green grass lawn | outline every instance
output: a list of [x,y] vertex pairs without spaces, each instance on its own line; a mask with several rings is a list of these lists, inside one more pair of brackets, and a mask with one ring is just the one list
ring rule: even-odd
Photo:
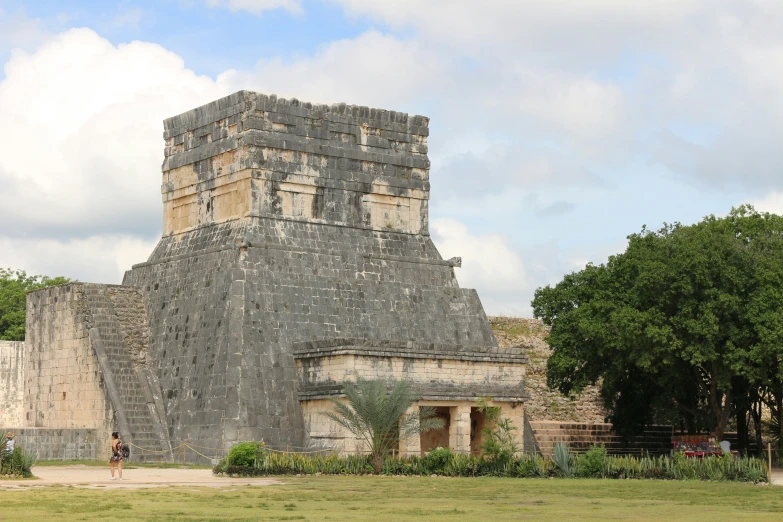
[[105,518],[135,520],[201,520],[230,521],[244,520],[377,521],[415,520],[436,521],[478,520],[487,522],[531,518],[550,520],[602,519],[697,520],[783,520],[783,488],[733,483],[613,480],[373,477],[283,477],[285,485],[259,487],[231,486],[226,489],[171,487],[142,490],[89,490],[66,487],[53,487],[27,491],[0,491],[0,520],[92,520]]

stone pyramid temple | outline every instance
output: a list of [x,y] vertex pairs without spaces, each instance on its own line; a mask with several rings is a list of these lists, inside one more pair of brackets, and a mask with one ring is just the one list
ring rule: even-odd
[[72,445],[88,452],[107,443],[109,431],[118,430],[139,449],[135,455],[151,460],[172,459],[173,449],[185,441],[216,452],[243,440],[262,440],[277,449],[331,448],[343,452],[362,451],[362,444],[324,415],[342,395],[344,383],[360,379],[409,380],[421,400],[416,404],[434,406],[447,423],[445,428],[402,443],[401,452],[415,453],[444,445],[458,451],[477,450],[483,419],[475,403],[484,396],[503,408],[523,436],[525,355],[518,349],[500,349],[475,290],[459,288],[454,271],[462,261],[442,259],[428,233],[429,161],[427,154],[428,118],[343,104],[325,106],[242,91],[164,121],[165,157],[162,170],[163,236],[149,258],[126,272],[122,285],[73,283],[28,294],[26,342],[0,353],[1,370],[17,381],[0,392],[12,406],[0,416],[0,425],[14,424],[34,444]]

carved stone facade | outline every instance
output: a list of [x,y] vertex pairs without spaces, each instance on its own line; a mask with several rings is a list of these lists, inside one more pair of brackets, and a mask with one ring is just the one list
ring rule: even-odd
[[[349,105],[316,105],[243,91],[164,121],[165,157],[163,168],[164,235],[148,260],[126,272],[122,286],[77,284],[29,294],[27,354],[50,362],[32,367],[25,381],[41,383],[31,388],[37,425],[48,424],[66,404],[69,383],[100,381],[94,402],[97,410],[85,424],[110,421],[138,443],[164,453],[184,440],[210,448],[226,448],[241,440],[262,439],[272,447],[303,449],[314,441],[346,452],[361,449],[322,414],[342,392],[344,383],[359,378],[409,379],[426,404],[436,406],[447,421],[447,430],[406,444],[400,451],[417,452],[443,442],[468,452],[480,432],[475,400],[488,395],[519,421],[520,441],[523,429],[526,357],[519,348],[499,348],[476,291],[459,288],[454,273],[460,259],[443,260],[428,235],[429,163],[427,156],[428,118]],[[75,375],[62,360],[83,353],[91,360],[83,366],[93,376]],[[51,372],[63,372],[65,397],[44,383]],[[59,333],[42,337],[38,332],[48,332],[52,321],[62,321]],[[60,319],[51,307],[65,306],[70,322]]]

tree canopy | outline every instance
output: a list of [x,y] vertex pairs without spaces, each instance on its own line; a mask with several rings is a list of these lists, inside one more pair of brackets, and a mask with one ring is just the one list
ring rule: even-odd
[[38,275],[28,276],[25,271],[0,268],[0,340],[24,341],[25,337],[26,293],[32,290],[53,286],[70,282],[68,278],[60,276],[52,278]]
[[600,265],[587,265],[584,270],[567,275],[558,285],[537,289],[533,302],[534,314],[552,328],[548,341],[553,351],[547,367],[548,384],[566,394],[579,391],[588,384],[602,383],[602,397],[612,422],[620,433],[630,436],[654,421],[684,422],[691,432],[706,428],[722,437],[728,421],[733,415],[745,417],[754,401],[767,400],[774,407],[781,394],[781,360],[783,356],[783,216],[756,212],[751,206],[740,206],[725,217],[709,216],[695,225],[665,224],[658,232],[645,228],[629,237],[627,250]]

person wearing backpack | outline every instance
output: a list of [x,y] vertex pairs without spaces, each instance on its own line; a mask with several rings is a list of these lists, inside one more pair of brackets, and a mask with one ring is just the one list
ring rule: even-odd
[[[112,454],[110,460],[111,480],[122,480],[122,462],[125,457],[125,445],[119,437],[119,432],[112,432],[112,439],[111,448]],[[118,478],[115,478],[115,463],[118,471]]]

